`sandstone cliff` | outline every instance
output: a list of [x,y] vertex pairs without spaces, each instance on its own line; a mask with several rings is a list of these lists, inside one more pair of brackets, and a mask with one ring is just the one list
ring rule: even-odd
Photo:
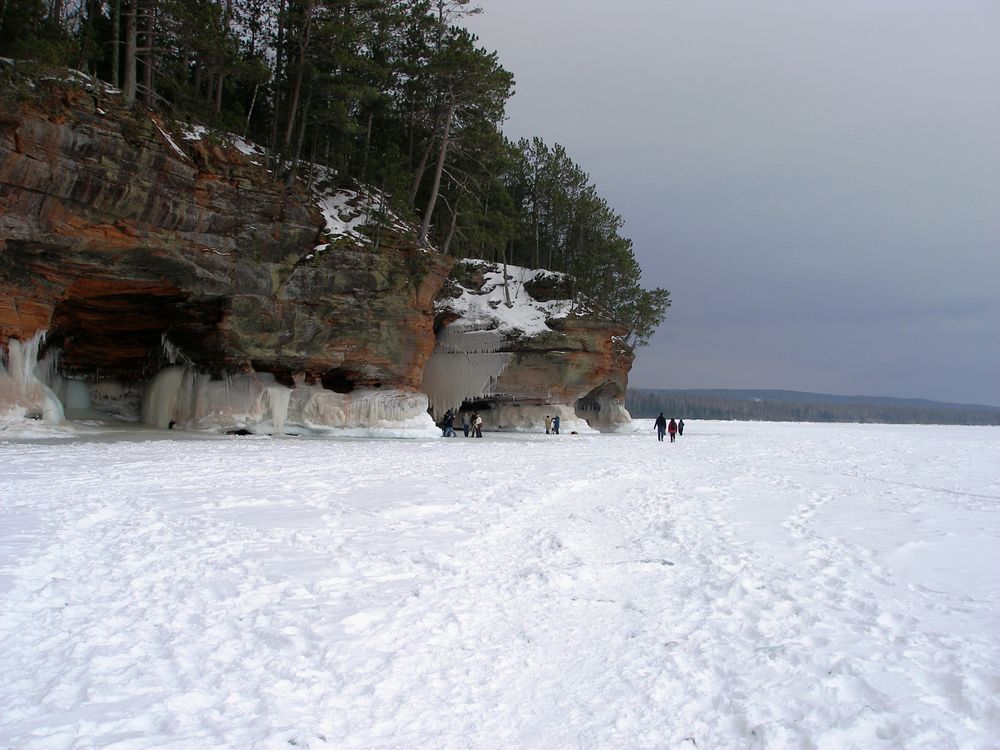
[[416,394],[433,344],[433,300],[452,263],[392,231],[384,232],[378,248],[349,236],[329,237],[319,199],[300,186],[275,185],[255,154],[232,139],[191,136],[147,113],[132,114],[118,107],[115,97],[57,80],[34,80],[18,96],[6,95],[0,118],[0,347],[47,332],[43,349],[59,352],[58,372],[93,384],[113,379],[126,385],[144,382],[177,359],[217,379],[236,373],[270,373],[278,383],[306,385],[344,394],[362,389]]
[[6,72],[13,84],[0,97],[0,413],[14,407],[56,421],[64,408],[143,421],[156,426],[272,432],[377,426],[433,431],[426,393],[437,412],[462,405],[483,410],[491,427],[537,426],[544,413],[560,413],[567,425],[609,427],[629,419],[621,406],[632,355],[617,326],[571,307],[564,276],[515,268],[503,300],[500,268],[477,262],[461,262],[448,278],[454,261],[417,245],[406,222],[373,212],[373,196],[337,189],[324,171],[307,166],[294,186],[274,183],[261,150],[237,137],[167,122],[148,112],[123,110],[116,97],[83,80],[18,79]]

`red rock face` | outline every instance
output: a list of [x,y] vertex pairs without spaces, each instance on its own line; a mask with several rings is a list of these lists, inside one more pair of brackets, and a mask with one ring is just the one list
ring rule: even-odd
[[624,399],[628,374],[635,355],[621,340],[627,329],[605,321],[590,318],[570,317],[548,321],[553,333],[504,347],[512,352],[513,358],[499,378],[494,391],[498,398],[526,404],[564,404],[572,406],[597,390],[605,397]]
[[64,371],[141,381],[165,364],[161,339],[165,336],[201,369],[216,373],[252,368],[284,376],[304,372],[309,380],[416,390],[434,343],[432,303],[452,263],[403,239],[384,241],[378,251],[357,243],[315,253],[323,220],[303,190],[271,184],[268,173],[235,149],[206,141],[189,142],[153,117],[116,108],[115,102],[60,84],[45,84],[31,100],[4,103],[0,126],[0,347],[12,337],[24,341],[42,329],[48,331],[48,345],[62,348]]

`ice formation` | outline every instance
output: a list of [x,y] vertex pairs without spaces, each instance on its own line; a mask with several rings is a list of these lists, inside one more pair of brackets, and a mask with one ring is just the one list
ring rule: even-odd
[[293,389],[278,383],[270,373],[239,373],[216,379],[189,366],[173,365],[162,370],[149,385],[144,396],[142,411],[143,421],[151,426],[213,431],[241,429],[260,434],[289,434],[320,433],[335,429],[361,429],[414,431],[433,434],[433,422],[427,414],[427,400],[424,395],[379,389],[364,389],[341,394],[299,381]]
[[178,411],[178,405],[186,372],[184,367],[177,365],[173,365],[160,371],[148,385],[143,399],[142,410],[142,421],[151,426],[166,429],[170,427]]
[[277,383],[275,383],[267,386],[268,399],[271,411],[274,434],[279,435],[284,434],[285,423],[287,418],[290,396],[292,392],[289,388]]
[[39,361],[38,354],[44,343],[46,331],[40,331],[24,342],[13,338],[9,339],[5,358],[0,356],[0,406],[4,411],[17,412],[19,416],[40,417],[47,423],[59,423],[65,419],[63,405],[59,397],[48,383],[53,381],[57,360],[53,357]]
[[631,416],[620,400],[607,396],[602,396],[598,398],[583,398],[577,402],[574,415],[586,421],[592,425],[600,425],[602,430],[615,431],[630,431],[625,427],[631,423]]
[[512,354],[500,351],[504,340],[498,330],[462,330],[463,322],[459,321],[444,328],[438,335],[435,348],[425,367],[422,390],[426,394],[435,418],[439,418],[448,409],[457,409],[465,401],[476,400],[492,394],[497,380],[511,359]]
[[527,404],[498,402],[483,415],[489,429],[505,432],[537,432],[544,431],[545,417],[560,416],[560,432],[564,434],[574,433],[593,434],[598,432],[590,426],[587,421],[576,414],[573,407],[565,404]]
[[173,428],[217,432],[243,429],[256,434],[314,434],[339,430],[354,435],[426,436],[439,434],[427,413],[428,401],[425,395],[386,389],[362,389],[341,395],[298,377],[293,388],[278,382],[271,373],[241,372],[218,378],[198,370],[181,351],[163,338],[164,357],[171,363],[144,384],[130,384],[112,380],[88,382],[59,374],[59,351],[50,347],[40,359],[38,354],[44,350],[45,332],[41,332],[26,342],[11,338],[0,360],[0,415],[17,419],[32,417],[54,424],[65,421],[64,405],[72,418],[115,418],[163,429]]

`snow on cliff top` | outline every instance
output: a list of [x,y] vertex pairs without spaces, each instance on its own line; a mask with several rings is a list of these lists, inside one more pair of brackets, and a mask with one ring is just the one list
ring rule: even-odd
[[[300,172],[312,175],[312,189],[314,203],[324,218],[325,226],[323,232],[326,242],[315,246],[313,253],[325,251],[331,242],[343,237],[365,242],[371,241],[360,229],[365,226],[380,224],[393,232],[406,233],[411,228],[405,221],[388,209],[385,197],[376,191],[367,189],[360,190],[334,189],[336,172],[320,164],[304,163]],[[191,125],[181,128],[184,141],[199,141],[210,135],[235,148],[254,164],[263,167],[262,160],[266,153],[263,147],[232,133],[212,131],[202,125]],[[179,148],[171,142],[175,150],[180,152]]]
[[[347,237],[357,240],[370,240],[359,229],[365,226],[381,225],[392,232],[404,234],[413,229],[407,223],[388,208],[385,198],[376,191],[341,189],[333,192],[321,186],[314,188],[315,202],[322,214],[326,224],[324,233],[329,242],[341,237]],[[327,244],[317,246],[316,252],[326,249]]]
[[[437,304],[441,310],[448,310],[460,316],[460,320],[452,324],[468,330],[497,330],[503,334],[517,336],[535,336],[551,331],[546,322],[551,319],[567,317],[571,309],[571,300],[564,299],[542,302],[534,299],[525,287],[527,283],[546,277],[564,278],[564,274],[541,269],[531,269],[510,265],[506,265],[507,287],[507,296],[504,290],[504,266],[498,263],[489,263],[479,260],[463,260],[458,263],[481,265],[487,269],[482,287],[476,291],[460,285],[462,292],[460,297],[440,300]],[[509,294],[510,306],[506,303]]]
[[[264,148],[233,133],[213,133],[224,142],[230,144],[246,157],[262,157],[265,153]],[[194,125],[185,127],[182,132],[185,141],[200,141],[210,132],[204,125]],[[251,158],[251,162],[258,165],[261,163]]]

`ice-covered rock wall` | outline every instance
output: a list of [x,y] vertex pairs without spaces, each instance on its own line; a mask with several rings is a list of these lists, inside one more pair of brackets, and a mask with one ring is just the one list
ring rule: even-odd
[[437,435],[437,430],[427,412],[428,402],[423,394],[390,389],[359,389],[346,393],[337,393],[298,378],[292,387],[277,383],[270,373],[242,373],[217,379],[188,366],[175,365],[164,369],[149,384],[143,399],[142,420],[153,427],[216,431],[244,430],[256,434],[312,434],[346,430],[362,434],[385,432],[419,435]]
[[479,411],[488,430],[543,430],[545,417],[560,415],[563,431],[617,430],[631,420],[623,404],[633,352],[623,339],[624,327],[601,317],[572,302],[570,280],[564,274],[466,259],[457,263],[435,306],[438,332],[437,344],[425,369],[423,389],[427,394],[436,416],[460,405]]
[[171,368],[159,375],[146,394],[143,407],[143,420],[155,426],[214,431],[244,430],[257,434],[301,434],[322,433],[333,430],[376,430],[411,431],[422,434],[436,434],[433,422],[427,414],[427,399],[420,394],[389,389],[362,389],[343,394],[333,392],[316,385],[301,383],[292,388],[276,383],[269,373],[238,374],[217,381],[205,374],[182,368],[180,374]]
[[[0,417],[43,419],[47,423],[60,423],[65,417],[142,422],[152,428],[197,430],[215,432],[245,431],[256,434],[321,434],[335,431],[353,434],[382,434],[416,436],[439,434],[428,414],[427,397],[420,393],[389,388],[363,388],[340,394],[298,376],[289,386],[278,382],[272,373],[252,371],[216,377],[199,370],[183,356],[171,357],[181,363],[166,366],[145,383],[125,383],[115,379],[88,381],[61,376],[58,369],[59,351],[51,348],[40,355],[46,338],[42,332],[25,342],[11,338],[0,353]],[[163,343],[168,353],[177,353],[167,340]]]

